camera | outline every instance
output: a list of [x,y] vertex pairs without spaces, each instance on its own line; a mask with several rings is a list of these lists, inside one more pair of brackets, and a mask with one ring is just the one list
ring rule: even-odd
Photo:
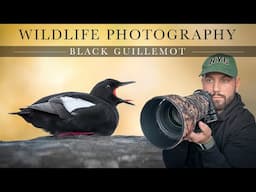
[[217,120],[217,116],[211,96],[209,92],[199,89],[191,95],[183,97],[175,94],[171,95],[158,96],[154,97],[148,101],[146,103],[143,107],[140,116],[140,122],[143,133],[148,140],[154,145],[160,148],[165,149],[170,149],[175,147],[183,140],[184,136],[193,131],[195,131],[196,127],[198,121],[203,121],[208,124]]

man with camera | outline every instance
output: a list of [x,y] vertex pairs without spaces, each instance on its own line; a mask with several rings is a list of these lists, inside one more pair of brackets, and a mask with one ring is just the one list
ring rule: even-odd
[[256,127],[255,118],[249,110],[245,108],[245,106],[238,92],[237,93],[240,83],[240,79],[238,76],[237,68],[235,59],[231,56],[223,54],[215,54],[206,59],[202,66],[201,79],[203,90],[208,92],[211,96],[218,118],[216,122],[206,123],[200,120],[197,125],[200,131],[192,131],[185,134],[183,139],[178,145],[171,149],[163,149],[163,160],[167,168],[247,168],[252,167],[256,168]]

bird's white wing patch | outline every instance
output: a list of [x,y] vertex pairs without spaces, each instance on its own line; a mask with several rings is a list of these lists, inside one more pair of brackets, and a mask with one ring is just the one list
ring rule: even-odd
[[63,104],[67,111],[71,112],[70,113],[76,109],[81,108],[87,108],[95,105],[95,104],[89,101],[84,100],[79,98],[75,98],[66,96],[64,97],[59,98],[62,100]]

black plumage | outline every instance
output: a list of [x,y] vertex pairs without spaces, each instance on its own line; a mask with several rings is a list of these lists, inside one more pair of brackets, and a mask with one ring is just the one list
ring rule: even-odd
[[42,98],[26,108],[21,108],[19,112],[9,113],[18,115],[24,118],[28,122],[32,124],[37,128],[41,128],[50,133],[55,135],[84,134],[112,135],[118,125],[119,115],[116,106],[121,103],[125,103],[133,105],[129,100],[124,100],[116,96],[116,88],[132,83],[135,81],[123,82],[113,79],[107,79],[100,82],[95,85],[89,94],[80,92],[66,92],[50,95]]

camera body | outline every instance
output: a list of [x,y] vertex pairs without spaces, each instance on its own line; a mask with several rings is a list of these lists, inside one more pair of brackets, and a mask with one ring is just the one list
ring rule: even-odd
[[192,95],[184,97],[177,95],[169,95],[153,97],[153,98],[146,102],[141,112],[140,119],[141,126],[143,133],[148,140],[154,145],[160,148],[166,149],[170,149],[175,147],[183,140],[184,136],[191,132],[195,130],[196,125],[198,121],[202,120],[206,123],[210,123],[217,120],[217,115],[212,101],[211,96],[208,92],[198,89]]

